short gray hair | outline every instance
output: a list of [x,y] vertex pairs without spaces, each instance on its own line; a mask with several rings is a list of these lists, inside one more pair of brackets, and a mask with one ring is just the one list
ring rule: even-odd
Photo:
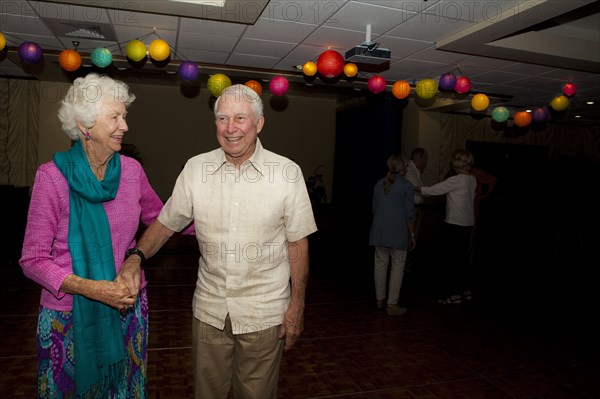
[[135,95],[131,93],[128,86],[122,81],[116,80],[104,75],[99,75],[95,73],[91,73],[83,77],[77,78],[71,86],[62,102],[58,112],[58,117],[62,124],[62,129],[72,140],[76,141],[80,139],[81,133],[77,125],[77,121],[86,127],[91,127],[96,123],[96,119],[99,113],[102,99],[111,99],[116,102],[124,103],[127,108],[135,99]]
[[224,95],[231,94],[236,97],[235,101],[242,99],[250,103],[254,112],[256,120],[263,116],[263,103],[259,95],[253,89],[248,86],[241,84],[236,84],[230,86],[223,90],[221,94],[217,99],[215,103],[214,110],[215,117],[217,117],[218,109],[220,102]]

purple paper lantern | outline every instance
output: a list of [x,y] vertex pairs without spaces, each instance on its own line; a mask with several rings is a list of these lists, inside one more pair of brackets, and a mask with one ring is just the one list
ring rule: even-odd
[[35,64],[39,63],[42,59],[43,55],[43,51],[41,47],[37,43],[31,42],[24,42],[19,45],[18,50],[18,54],[21,60],[24,62]]
[[179,74],[180,78],[184,81],[192,81],[198,78],[199,72],[198,66],[195,62],[189,61],[185,61],[180,64],[179,69]]
[[446,91],[450,91],[453,90],[457,79],[455,74],[450,72],[449,72],[442,75],[441,76],[439,80],[439,88]]
[[535,123],[543,123],[547,121],[549,117],[549,112],[546,107],[538,107],[533,110],[531,114],[532,116],[532,121]]
[[275,95],[279,96],[283,96],[287,92],[289,87],[289,83],[287,79],[283,76],[277,76],[273,78],[272,78],[270,82],[269,83],[270,91]]

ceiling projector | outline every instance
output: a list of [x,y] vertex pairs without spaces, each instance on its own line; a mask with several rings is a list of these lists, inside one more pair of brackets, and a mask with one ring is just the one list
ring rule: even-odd
[[345,61],[355,63],[377,65],[381,65],[391,60],[391,51],[387,49],[379,48],[379,43],[363,43],[350,49],[345,52]]

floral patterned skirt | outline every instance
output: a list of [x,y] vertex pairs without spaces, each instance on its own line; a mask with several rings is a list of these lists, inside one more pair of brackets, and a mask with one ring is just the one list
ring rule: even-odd
[[[45,308],[40,305],[37,334],[38,370],[38,398],[47,398],[58,399],[77,398],[74,375],[75,369],[72,311],[59,311]],[[147,394],[146,390],[148,327],[148,303],[146,290],[142,289],[134,307],[121,314],[121,318],[128,361],[126,373],[120,385],[109,397],[115,399],[146,398]]]

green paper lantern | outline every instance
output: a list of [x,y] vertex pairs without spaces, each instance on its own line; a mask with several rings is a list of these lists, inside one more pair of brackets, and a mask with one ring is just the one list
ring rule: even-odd
[[112,63],[112,55],[109,50],[105,48],[98,47],[94,49],[90,56],[92,64],[100,68],[105,68]]
[[504,106],[500,106],[495,108],[494,108],[491,115],[493,120],[498,123],[502,123],[508,120],[510,114],[509,110],[505,107]]

